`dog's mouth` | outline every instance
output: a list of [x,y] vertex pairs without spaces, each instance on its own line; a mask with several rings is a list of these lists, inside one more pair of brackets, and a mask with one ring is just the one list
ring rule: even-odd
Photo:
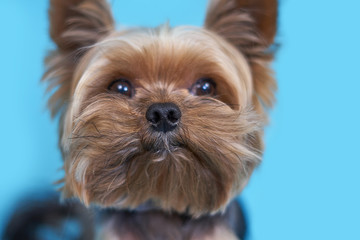
[[151,128],[147,128],[146,130],[139,133],[141,145],[143,151],[153,153],[170,153],[178,151],[187,148],[187,139],[180,127],[173,131],[164,133],[157,132],[152,130]]
[[160,141],[152,144],[150,143],[144,143],[142,147],[146,152],[157,153],[169,153],[179,151],[179,150],[187,148],[185,144],[181,142],[172,142],[170,143],[166,141]]

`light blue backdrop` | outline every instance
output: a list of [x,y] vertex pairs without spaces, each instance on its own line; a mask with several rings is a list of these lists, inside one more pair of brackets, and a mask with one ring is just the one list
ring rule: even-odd
[[[333,0],[285,0],[281,2],[278,41],[282,44],[274,64],[279,84],[278,102],[272,114],[271,126],[267,129],[266,140],[267,146],[263,164],[258,168],[242,196],[250,220],[250,239],[254,240],[355,239],[360,239],[360,159],[359,155],[360,115],[359,111],[360,29],[360,1],[354,0],[337,1]],[[1,128],[0,203],[0,232],[4,227],[5,219],[21,196],[34,190],[52,188],[51,183],[62,175],[56,170],[62,166],[57,148],[57,127],[45,109],[44,87],[39,83],[44,67],[42,62],[45,52],[53,47],[47,34],[47,1],[11,0],[2,0],[0,4],[0,45],[1,111],[0,124]],[[189,24],[201,26],[205,13],[206,0],[131,0],[112,0],[116,20],[123,25],[138,25],[155,26],[169,20],[171,25]]]

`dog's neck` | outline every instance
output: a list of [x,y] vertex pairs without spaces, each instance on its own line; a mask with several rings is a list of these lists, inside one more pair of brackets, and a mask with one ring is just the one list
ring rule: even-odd
[[[111,230],[113,235],[120,236],[136,232],[143,228],[153,232],[153,236],[159,236],[169,231],[172,235],[174,230],[184,237],[181,239],[192,239],[187,237],[193,234],[206,234],[210,232],[215,231],[217,227],[221,226],[235,233],[238,238],[243,239],[246,231],[245,217],[240,205],[237,201],[233,201],[228,207],[224,213],[204,215],[198,218],[195,218],[186,213],[165,212],[157,207],[152,203],[148,202],[132,210],[106,209],[100,211],[100,223],[104,224],[104,231]],[[138,232],[139,236],[143,233]],[[140,237],[139,239],[144,239]]]

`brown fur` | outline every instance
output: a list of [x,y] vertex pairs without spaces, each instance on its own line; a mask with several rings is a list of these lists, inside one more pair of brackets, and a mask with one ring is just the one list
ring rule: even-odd
[[86,48],[94,44],[111,31],[113,30],[113,19],[106,0],[51,0],[49,12],[50,22],[50,36],[58,47],[56,51],[51,52],[46,61],[49,68],[42,78],[49,82],[48,88],[47,92],[54,92],[48,103],[53,117],[62,109],[66,108],[67,104],[70,99],[71,80],[73,76],[75,68],[81,57],[86,52]]
[[[58,47],[47,59],[48,69],[43,78],[49,83],[48,91],[54,92],[48,103],[53,115],[61,112],[60,131],[60,146],[65,162],[64,197],[76,196],[86,204],[95,203],[101,206],[134,209],[143,204],[150,204],[153,208],[168,212],[188,213],[194,217],[205,216],[224,211],[229,202],[244,188],[254,168],[259,164],[263,148],[262,133],[267,118],[263,107],[272,107],[276,86],[269,65],[274,53],[268,49],[273,42],[276,30],[277,1],[253,0],[213,0],[209,8],[204,29],[192,27],[171,28],[166,25],[153,29],[131,29],[118,32],[113,29],[113,22],[109,8],[105,0],[52,0],[50,11],[50,35]],[[145,112],[152,103],[171,102],[178,106],[182,114],[181,122],[175,131],[164,133],[154,132],[145,117]],[[188,90],[198,79],[203,77],[212,78],[217,86],[217,96],[193,96]],[[136,95],[130,99],[118,94],[111,93],[106,89],[112,81],[119,78],[127,78],[136,89]]]
[[277,20],[277,0],[213,0],[209,8],[205,23],[205,27],[217,33],[239,49],[247,58],[252,71],[255,92],[253,102],[259,113],[263,114],[263,105],[271,108],[275,100],[274,93],[277,87],[276,83],[272,75],[269,65],[273,57],[274,52],[269,48],[273,43],[276,32]]
[[[260,146],[257,142],[262,127],[255,112],[251,108],[251,84],[247,68],[242,66],[245,62],[240,55],[230,56],[223,53],[228,44],[216,38],[212,40],[212,34],[206,31],[183,29],[173,30],[163,27],[153,34],[158,34],[160,39],[146,41],[147,34],[136,32],[121,41],[122,36],[111,36],[98,46],[102,52],[91,51],[88,56],[93,65],[85,64],[86,68],[75,74],[77,82],[71,112],[73,125],[70,132],[64,134],[71,139],[63,139],[64,147],[66,177],[65,190],[69,196],[73,194],[79,197],[87,204],[94,202],[106,206],[117,205],[121,207],[133,208],[147,201],[153,201],[156,206],[165,210],[181,212],[188,211],[192,214],[197,215],[221,210],[243,187],[260,157]],[[167,134],[151,132],[149,124],[144,117],[148,107],[154,102],[174,102],[180,107],[183,117],[177,131]],[[198,77],[206,75],[219,81],[219,99],[191,96],[187,90]],[[107,93],[105,88],[115,76],[127,76],[137,87],[136,97],[130,99]],[[194,39],[190,44],[185,41],[189,32]],[[232,90],[236,95],[227,96]],[[203,51],[211,46],[214,50]],[[242,77],[244,82],[237,82]],[[176,41],[172,36],[177,35]],[[137,43],[137,38],[142,40]]]

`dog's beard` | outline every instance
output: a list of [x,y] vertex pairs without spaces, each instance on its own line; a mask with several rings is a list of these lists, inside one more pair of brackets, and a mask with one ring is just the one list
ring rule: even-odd
[[[224,103],[213,98],[192,96],[185,89],[158,95],[158,90],[148,91],[140,88],[133,99],[125,99],[116,95],[105,93],[92,97],[86,102],[75,122],[69,144],[70,148],[65,154],[65,169],[67,173],[65,179],[65,194],[76,195],[86,203],[95,203],[105,206],[116,206],[122,208],[133,208],[150,201],[155,206],[169,211],[186,212],[194,216],[222,210],[226,205],[245,185],[252,171],[260,159],[261,137],[259,122],[253,110],[245,107],[236,111]],[[165,133],[153,131],[145,116],[146,109],[153,103],[162,101],[172,102],[178,105],[182,113],[181,121],[178,127],[173,131]]]

